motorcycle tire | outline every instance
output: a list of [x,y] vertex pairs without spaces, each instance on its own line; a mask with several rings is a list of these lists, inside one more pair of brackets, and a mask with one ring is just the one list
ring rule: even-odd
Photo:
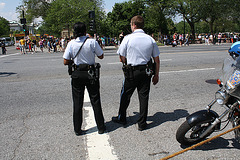
[[201,141],[207,137],[211,134],[212,134],[214,130],[213,130],[205,136],[202,138],[199,137],[206,129],[211,123],[209,122],[201,122],[196,125],[195,125],[191,127],[186,120],[178,129],[176,133],[176,138],[179,143],[185,145],[191,145],[197,143]]
[[[235,138],[239,144],[240,142],[240,129],[236,129],[235,131],[234,129],[235,136]],[[234,121],[232,123],[233,128],[238,126],[239,124],[240,126],[240,119],[237,117],[235,117]]]

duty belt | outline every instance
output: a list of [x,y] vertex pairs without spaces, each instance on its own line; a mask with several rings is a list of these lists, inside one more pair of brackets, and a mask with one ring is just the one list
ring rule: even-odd
[[74,70],[83,71],[87,71],[94,68],[94,65],[85,64],[82,64],[78,65],[74,65]]
[[141,70],[139,71],[144,70],[147,68],[147,65],[138,65],[136,66],[131,66],[133,70],[133,71],[137,70]]

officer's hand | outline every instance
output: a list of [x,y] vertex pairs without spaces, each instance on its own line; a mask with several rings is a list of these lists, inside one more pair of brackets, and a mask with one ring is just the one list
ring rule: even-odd
[[156,85],[158,83],[159,79],[159,75],[154,75],[152,79],[153,85]]

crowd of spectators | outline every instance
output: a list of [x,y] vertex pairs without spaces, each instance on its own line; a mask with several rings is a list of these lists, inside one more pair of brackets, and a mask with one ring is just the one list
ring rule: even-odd
[[[195,37],[195,44],[203,44],[208,45],[212,44],[215,45],[219,45],[222,43],[235,43],[235,42],[240,40],[239,35],[238,33],[219,33],[213,34],[203,33],[201,34],[196,34]],[[174,47],[179,45],[180,46],[188,46],[188,45],[193,43],[193,37],[192,35],[188,33],[184,35],[185,34],[181,34],[175,33],[172,35],[164,35],[160,37],[160,41],[165,45],[171,45]]]

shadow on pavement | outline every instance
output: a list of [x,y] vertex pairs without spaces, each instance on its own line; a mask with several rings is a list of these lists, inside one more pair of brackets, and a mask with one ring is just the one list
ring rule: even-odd
[[[240,149],[240,145],[236,140],[236,139],[232,138],[234,139],[225,139],[221,137],[220,137],[218,138],[217,138],[209,142],[195,148],[192,150],[199,150],[206,151],[210,150],[225,149],[234,149],[232,148]],[[181,149],[182,148],[184,149],[189,147],[191,146],[181,145]],[[229,145],[232,140],[232,146],[229,146]]]
[[[156,113],[152,116],[148,116],[147,121],[151,121],[152,122],[148,123],[146,130],[156,127],[164,123],[164,122],[171,121],[175,121],[181,118],[189,116],[188,111],[180,109],[176,109],[178,110],[174,110],[174,112],[167,112],[169,113],[159,112]],[[116,123],[115,123],[112,121],[107,122],[105,123],[108,132],[111,132],[117,129],[118,128],[122,127],[126,128],[135,124],[136,124],[139,116],[139,114],[138,112],[134,112],[135,115],[127,117],[127,124],[125,125],[124,126],[120,124]]]
[[9,72],[0,72],[0,77],[6,77],[10,76],[14,74],[18,74],[17,73]]

